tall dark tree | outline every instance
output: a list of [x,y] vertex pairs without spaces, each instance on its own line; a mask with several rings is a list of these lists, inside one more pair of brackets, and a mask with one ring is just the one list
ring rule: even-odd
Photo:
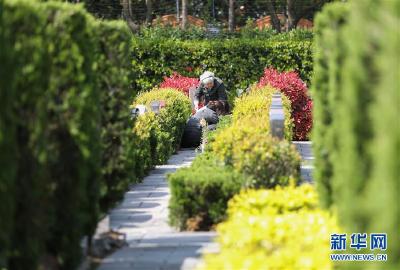
[[188,6],[188,1],[186,0],[182,0],[182,18],[181,27],[182,29],[186,29],[187,25]]
[[233,0],[229,0],[229,17],[228,19],[229,31],[232,32],[235,30],[235,18],[234,11],[235,1]]
[[151,23],[153,14],[153,1],[151,0],[146,0],[146,23],[149,24]]
[[281,23],[277,15],[278,14],[277,10],[278,11],[276,2],[271,0],[267,0],[266,3],[267,10],[271,17],[272,26],[277,32],[281,32]]

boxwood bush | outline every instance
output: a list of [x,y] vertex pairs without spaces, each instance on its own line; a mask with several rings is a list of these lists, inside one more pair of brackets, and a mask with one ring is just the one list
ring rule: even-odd
[[154,115],[150,113],[143,116],[139,117],[138,122],[135,126],[134,133],[140,136],[140,134],[145,132],[146,128],[150,133],[151,155],[154,165],[163,163],[167,161],[170,155],[174,153],[179,147],[185,125],[187,120],[191,114],[191,104],[188,97],[178,89],[166,88],[160,88],[147,92],[141,93],[135,100],[133,105],[138,104],[143,104],[149,106],[154,101],[165,101],[165,108],[161,109],[159,115]]
[[7,174],[1,174],[2,192],[10,193],[7,207],[14,210],[16,214],[1,220],[11,224],[6,226],[5,237],[0,237],[1,241],[6,241],[1,253],[7,257],[3,260],[10,269],[36,269],[40,258],[46,254],[53,257],[61,269],[72,269],[78,264],[81,255],[80,242],[83,235],[92,233],[98,217],[98,191],[100,179],[100,113],[99,109],[100,96],[97,90],[96,67],[98,48],[93,19],[81,7],[58,3],[40,4],[36,2],[18,0],[20,1],[6,1],[1,12],[3,17],[1,23],[2,34],[5,50],[10,60],[5,62],[5,78],[10,81],[7,87],[0,90],[6,98],[0,100],[9,102],[1,122],[8,124],[6,133],[2,132],[1,149],[13,150],[13,153],[1,151],[2,159],[13,164]]
[[257,188],[262,187],[269,188],[278,185],[284,185],[288,184],[288,179],[292,177],[299,179],[300,166],[301,158],[293,145],[287,141],[282,141],[272,137],[267,133],[260,132],[254,133],[252,127],[256,122],[250,122],[246,127],[244,122],[238,129],[234,124],[231,128],[227,128],[216,136],[212,146],[213,153],[225,164],[230,166],[243,173],[248,177],[247,186]]
[[245,179],[240,173],[233,172],[232,168],[223,165],[210,153],[205,153],[196,157],[191,167],[179,169],[177,172],[169,175],[168,179],[171,190],[171,198],[169,206],[169,216],[170,224],[182,230],[186,229],[193,230],[206,230],[224,219],[228,200],[239,192],[244,183]]
[[102,179],[100,205],[102,212],[104,212],[111,208],[119,199],[121,199],[129,184],[138,180],[138,175],[134,174],[136,163],[136,158],[134,149],[135,145],[135,138],[132,132],[132,121],[130,114],[129,106],[137,93],[131,85],[135,71],[131,67],[131,61],[125,56],[129,55],[131,48],[131,34],[127,25],[121,21],[101,21],[96,23],[96,30],[98,34],[100,51],[98,62],[98,69],[99,89],[101,89],[101,126],[102,158],[101,162]]
[[[233,114],[233,121],[232,125],[215,135],[210,147],[215,155],[225,164],[233,167],[237,170],[245,174],[248,178],[247,185],[250,187],[272,187],[278,184],[287,184],[288,178],[293,177],[298,180],[300,164],[300,158],[294,147],[288,142],[272,138],[269,134],[269,109],[271,105],[272,95],[276,90],[270,87],[265,87],[261,88],[252,88],[250,92],[236,99]],[[284,97],[284,104],[285,118],[290,120],[290,102]],[[292,121],[288,120],[285,124],[285,137],[291,137]]]
[[291,186],[274,190],[245,191],[234,197],[229,203],[227,220],[217,226],[218,237],[217,241],[220,247],[220,253],[206,255],[200,269],[264,269],[267,264],[270,269],[334,269],[329,256],[330,252],[329,234],[340,232],[335,217],[325,211],[318,209],[317,204],[317,197],[312,185],[303,185],[299,187]]

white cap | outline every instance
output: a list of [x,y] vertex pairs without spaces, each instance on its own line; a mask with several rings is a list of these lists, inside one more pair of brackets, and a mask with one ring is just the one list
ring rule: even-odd
[[214,75],[215,76],[213,72],[207,71],[205,71],[200,77],[200,81],[204,83],[204,79],[205,80],[209,78],[214,79]]

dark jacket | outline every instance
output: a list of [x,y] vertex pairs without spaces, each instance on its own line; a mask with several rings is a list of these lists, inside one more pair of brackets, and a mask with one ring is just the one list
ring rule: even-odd
[[210,101],[218,101],[216,100],[223,101],[227,101],[228,97],[227,99],[226,89],[221,79],[217,78],[214,78],[214,86],[209,90],[205,89],[205,88],[202,84],[196,89],[195,94],[195,98],[199,100],[203,95],[205,99],[205,106]]

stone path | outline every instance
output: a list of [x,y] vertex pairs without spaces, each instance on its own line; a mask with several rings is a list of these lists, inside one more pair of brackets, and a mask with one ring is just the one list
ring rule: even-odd
[[301,175],[304,181],[307,182],[312,182],[312,172],[314,167],[313,164],[314,158],[312,152],[312,142],[308,141],[293,141],[293,143],[296,147],[302,158],[301,171]]
[[110,227],[115,230],[126,234],[128,245],[105,258],[98,269],[101,270],[126,270],[130,269],[147,270],[161,270],[194,269],[202,252],[206,250],[212,251],[216,246],[211,242],[215,236],[215,232],[179,232],[171,227],[167,224],[168,216],[168,203],[170,196],[168,185],[166,181],[166,174],[172,172],[181,167],[189,166],[196,155],[194,150],[183,150],[170,158],[167,165],[158,166],[145,178],[143,182],[132,186],[126,194],[121,204],[110,213]]
[[[110,213],[109,220],[112,229],[126,234],[128,245],[104,259],[98,270],[180,270],[190,270],[194,269],[202,253],[209,252],[214,252],[218,251],[218,246],[212,242],[216,232],[179,232],[168,225],[168,205],[170,193],[165,174],[172,172],[181,167],[190,165],[196,154],[194,150],[182,150],[176,155],[172,156],[166,165],[157,166],[143,182],[132,186],[125,196],[122,202]],[[311,150],[311,142],[303,142],[297,141],[293,143],[297,148],[302,157],[301,175],[304,181],[312,181],[313,158]]]

